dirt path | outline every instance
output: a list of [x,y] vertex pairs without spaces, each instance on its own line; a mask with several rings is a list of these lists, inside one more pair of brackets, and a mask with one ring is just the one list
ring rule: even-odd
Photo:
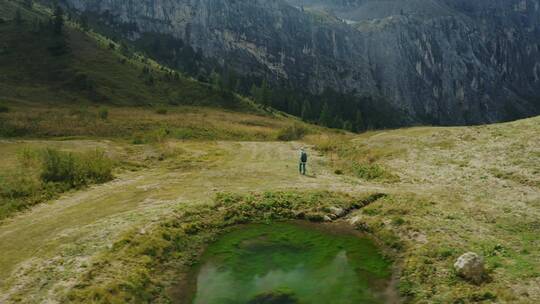
[[3,295],[24,294],[37,296],[32,300],[54,298],[55,289],[61,289],[64,283],[72,279],[77,272],[85,266],[89,259],[111,244],[117,235],[133,227],[140,227],[157,220],[179,203],[194,203],[211,201],[217,191],[243,192],[288,189],[316,189],[345,190],[355,188],[341,178],[328,172],[321,157],[312,152],[310,177],[299,176],[297,166],[298,143],[248,143],[221,142],[206,145],[175,144],[180,148],[199,156],[212,153],[211,161],[198,167],[188,169],[167,165],[121,175],[113,182],[68,194],[50,203],[41,205],[0,225],[0,284]]

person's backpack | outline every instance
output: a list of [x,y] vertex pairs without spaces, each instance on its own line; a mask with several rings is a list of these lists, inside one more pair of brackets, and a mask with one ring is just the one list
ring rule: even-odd
[[301,162],[307,162],[307,159],[308,157],[306,152],[302,152],[301,155]]

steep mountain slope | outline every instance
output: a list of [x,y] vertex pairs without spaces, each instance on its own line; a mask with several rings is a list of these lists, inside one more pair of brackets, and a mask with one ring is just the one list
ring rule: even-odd
[[46,102],[106,102],[120,105],[183,104],[218,105],[241,106],[236,98],[223,98],[218,91],[199,83],[180,76],[177,72],[161,68],[149,59],[134,55],[126,57],[119,52],[120,45],[97,36],[91,36],[66,26],[63,35],[55,35],[47,24],[47,20],[33,19],[26,13],[20,25],[12,21],[0,25],[0,68],[2,72],[0,97],[7,100],[13,99]]
[[168,47],[161,51],[169,64],[185,66],[179,55],[188,45],[195,61],[200,61],[199,70],[208,62],[226,63],[248,79],[266,78],[276,84],[287,83],[319,94],[327,87],[357,95],[381,96],[393,105],[393,111],[402,115],[407,123],[464,124],[501,121],[539,114],[540,108],[540,4],[538,0],[486,1],[412,0],[405,1],[389,0],[334,1],[330,0],[283,0],[261,1],[187,0],[143,1],[132,2],[118,1],[90,1],[66,0],[66,5],[76,11],[89,14],[124,36],[137,42],[157,33],[170,38]]

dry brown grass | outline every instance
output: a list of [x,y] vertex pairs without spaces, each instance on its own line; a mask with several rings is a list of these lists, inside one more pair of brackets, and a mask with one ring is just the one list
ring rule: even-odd
[[[401,291],[415,303],[467,303],[487,301],[505,303],[538,303],[540,299],[540,244],[538,240],[540,233],[540,117],[510,123],[473,127],[438,128],[422,127],[390,131],[369,132],[353,138],[327,139],[316,143],[325,151],[329,151],[338,166],[354,161],[375,162],[399,177],[399,181],[385,187],[393,195],[372,205],[357,214],[372,231],[401,252],[402,260]],[[492,280],[479,286],[469,284],[455,275],[452,266],[457,257],[467,251],[474,251],[484,256]]]
[[[16,103],[11,106],[10,112],[0,114],[4,124],[0,126],[0,135],[9,136],[38,137],[88,137],[127,138],[142,142],[154,142],[169,138],[199,140],[255,140],[260,141],[275,140],[281,130],[296,123],[294,119],[272,114],[259,114],[235,112],[216,108],[195,107],[187,106],[168,106],[165,114],[158,114],[155,109],[148,107],[128,107],[87,105],[89,106],[27,104],[23,103]],[[105,108],[108,112],[107,118],[103,118],[100,114]]]

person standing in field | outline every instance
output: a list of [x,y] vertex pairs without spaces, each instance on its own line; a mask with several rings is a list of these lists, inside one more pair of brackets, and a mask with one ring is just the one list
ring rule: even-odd
[[305,152],[305,148],[301,148],[300,159],[299,170],[301,175],[306,175],[306,167],[308,159],[308,156],[306,150]]

